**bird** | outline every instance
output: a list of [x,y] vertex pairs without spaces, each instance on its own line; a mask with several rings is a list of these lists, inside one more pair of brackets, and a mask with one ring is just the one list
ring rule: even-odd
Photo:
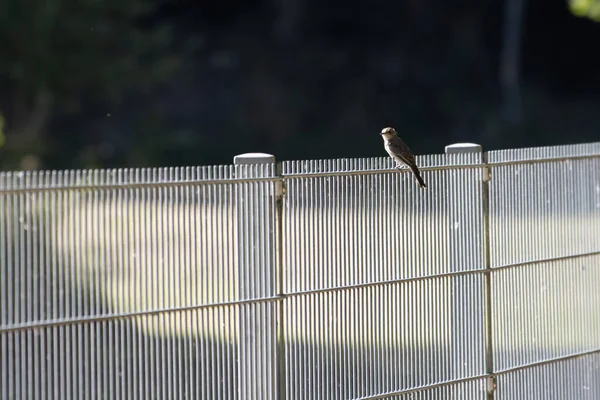
[[416,164],[414,155],[411,152],[409,148],[398,136],[396,130],[391,127],[386,127],[381,131],[381,135],[384,141],[384,147],[387,152],[398,164],[397,169],[403,164],[406,165],[410,168],[419,184],[421,188],[426,188],[426,184],[422,178],[419,170]]

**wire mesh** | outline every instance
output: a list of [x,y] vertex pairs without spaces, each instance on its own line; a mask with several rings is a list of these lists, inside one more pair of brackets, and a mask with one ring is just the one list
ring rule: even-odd
[[596,353],[564,360],[558,360],[554,362],[503,374],[498,377],[495,400],[529,399],[534,400],[559,400],[566,399],[591,400],[600,398],[600,353]]
[[600,350],[600,297],[595,289],[600,279],[600,143],[491,152],[489,158],[492,178],[490,182],[490,221],[491,265],[498,269],[492,274],[495,369],[502,370],[593,349]]
[[423,157],[418,159],[419,166],[440,168],[422,173],[429,189],[420,189],[409,172],[395,170],[389,159],[330,160],[283,163],[283,174],[287,191],[283,206],[284,292],[284,323],[286,335],[286,399],[339,399],[366,398],[450,380],[484,374],[483,248],[481,178],[481,153],[461,155]]
[[600,252],[600,155],[600,143],[490,152],[488,157],[492,176],[490,183],[490,215],[491,259],[492,267],[497,267],[556,258]]
[[464,400],[487,400],[486,382],[485,379],[477,379],[464,382],[449,384],[445,384],[438,387],[416,391],[412,391],[408,393],[386,397],[384,398],[391,400],[436,400],[441,399]]
[[594,255],[569,259],[531,264],[518,268],[509,268],[496,271],[492,274],[494,337],[494,352],[495,369],[499,371],[519,366],[587,351],[600,349],[600,296],[597,288],[600,281],[600,256]]
[[0,310],[0,344],[1,348],[0,397],[4,399],[80,398],[167,399],[191,398],[232,399],[245,392],[245,398],[265,399],[274,397],[275,317],[274,237],[273,165],[264,166],[81,171],[0,174]]
[[581,145],[417,157],[428,188],[421,190],[408,170],[395,170],[390,158],[302,161],[273,164],[185,168],[0,173],[0,399],[98,398],[131,399],[484,399],[599,398],[600,296],[596,288],[600,280],[600,142]]

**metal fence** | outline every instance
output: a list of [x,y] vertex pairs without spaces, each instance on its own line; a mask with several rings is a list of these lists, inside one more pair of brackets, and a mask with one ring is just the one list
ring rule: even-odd
[[218,167],[0,173],[0,399],[600,399],[600,143],[488,152],[475,146],[448,150],[448,154],[416,157],[429,188],[420,190],[408,172],[394,170],[389,158],[329,160],[274,163],[274,159],[239,158],[238,165]]

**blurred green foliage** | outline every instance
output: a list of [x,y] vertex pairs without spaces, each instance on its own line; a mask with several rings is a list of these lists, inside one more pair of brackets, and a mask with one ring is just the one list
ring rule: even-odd
[[600,22],[600,0],[569,0],[569,8],[573,14],[579,17],[586,17],[596,22]]

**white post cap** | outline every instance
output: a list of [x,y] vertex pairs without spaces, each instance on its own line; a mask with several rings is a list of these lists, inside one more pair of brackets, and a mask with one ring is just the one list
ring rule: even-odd
[[233,162],[235,166],[236,165],[259,164],[270,164],[275,163],[275,156],[270,154],[262,153],[243,153],[245,154],[236,155]]
[[482,146],[478,144],[472,143],[455,143],[445,147],[445,153],[448,154],[471,153],[475,153],[482,152]]

